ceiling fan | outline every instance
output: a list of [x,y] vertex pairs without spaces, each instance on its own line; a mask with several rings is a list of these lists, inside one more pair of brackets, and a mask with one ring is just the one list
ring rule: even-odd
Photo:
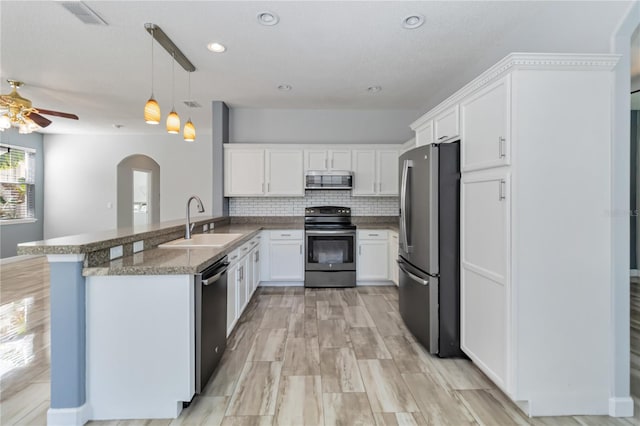
[[24,84],[20,81],[9,79],[7,81],[13,89],[10,94],[0,94],[0,132],[12,126],[19,128],[19,133],[30,133],[35,130],[46,127],[51,124],[52,121],[42,115],[55,116],[70,119],[78,120],[78,115],[39,108],[33,108],[31,100],[21,97],[16,90]]

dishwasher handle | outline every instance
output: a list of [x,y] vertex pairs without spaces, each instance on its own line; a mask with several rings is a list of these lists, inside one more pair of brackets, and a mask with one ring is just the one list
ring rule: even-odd
[[218,280],[227,270],[230,263],[225,258],[223,262],[218,262],[214,267],[204,271],[202,275],[202,280],[201,278],[202,285],[206,286],[211,284]]

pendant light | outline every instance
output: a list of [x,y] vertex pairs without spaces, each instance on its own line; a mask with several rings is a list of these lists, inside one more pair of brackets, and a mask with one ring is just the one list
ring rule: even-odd
[[[183,137],[186,142],[194,142],[196,136],[195,127],[192,122],[190,116],[188,120],[185,124],[183,130]],[[188,99],[191,100],[191,72],[188,72]]]
[[151,96],[145,105],[144,110],[144,118],[146,123],[151,124],[159,124],[161,117],[160,106],[154,98],[154,48],[154,42],[153,29],[151,29]]
[[166,123],[166,129],[168,133],[173,134],[178,134],[180,131],[180,119],[178,115],[175,111],[175,104],[174,100],[175,96],[175,52],[172,55],[173,60],[172,63],[172,109],[167,118]]

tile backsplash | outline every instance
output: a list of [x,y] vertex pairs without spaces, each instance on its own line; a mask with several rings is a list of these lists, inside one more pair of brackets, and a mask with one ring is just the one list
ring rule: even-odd
[[305,207],[312,206],[321,206],[325,205],[351,207],[353,216],[391,216],[398,215],[399,202],[398,197],[352,197],[350,191],[332,190],[306,191],[305,197],[242,197],[229,199],[229,216],[303,216]]

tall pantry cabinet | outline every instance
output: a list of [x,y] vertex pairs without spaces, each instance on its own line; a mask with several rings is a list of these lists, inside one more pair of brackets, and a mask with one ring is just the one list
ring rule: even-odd
[[514,54],[508,56],[412,124],[417,135],[429,135],[434,122],[445,111],[458,109],[461,147],[461,345],[464,352],[511,398],[529,415],[604,414],[609,413],[610,364],[610,254],[610,170],[612,73],[618,57],[611,55]]

